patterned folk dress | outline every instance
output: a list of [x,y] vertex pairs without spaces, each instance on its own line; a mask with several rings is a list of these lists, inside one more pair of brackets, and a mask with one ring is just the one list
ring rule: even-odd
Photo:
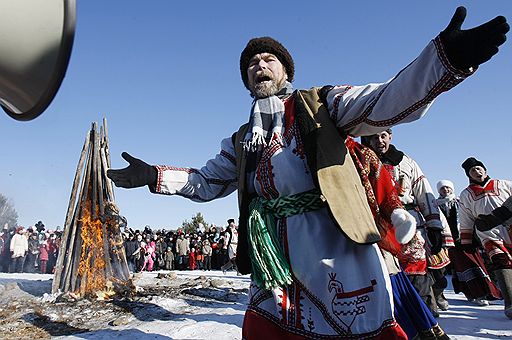
[[512,181],[497,179],[490,179],[482,185],[471,184],[463,190],[460,196],[460,216],[461,244],[471,244],[474,232],[479,239],[485,251],[491,260],[495,269],[512,268],[512,232],[509,225],[499,225],[488,231],[479,231],[474,228],[474,221],[479,214],[489,214],[494,209],[501,206],[508,198],[512,196]]
[[[340,336],[348,337],[359,336],[382,336],[395,337],[396,327],[392,314],[391,289],[388,275],[378,247],[374,245],[361,246],[354,243],[345,237],[334,223],[326,208],[278,220],[277,227],[285,254],[290,263],[293,274],[293,283],[284,289],[265,290],[254,285],[251,286],[249,307],[244,326],[246,334],[254,334],[257,329],[263,337],[265,328],[274,327],[274,332],[285,333],[289,330],[296,334],[316,338],[323,336],[331,337]],[[308,191],[315,188],[305,157],[296,125],[294,125],[284,133],[286,147],[272,145],[263,152],[262,158],[256,170],[255,187],[257,194],[269,199]]]
[[394,209],[404,208],[396,190],[396,184],[378,157],[371,149],[356,142],[349,137],[346,142],[349,151],[354,160],[367,194],[368,203],[373,213],[382,238],[378,244],[381,249],[389,271],[393,294],[395,319],[407,335],[408,339],[423,338],[447,338],[443,331],[405,274],[399,267],[395,260],[395,256],[399,255],[402,246],[397,242],[394,233],[394,227],[391,223],[391,215]]
[[[333,221],[327,207],[278,219],[276,225],[279,241],[292,272],[292,283],[283,288],[265,289],[251,283],[248,308],[244,320],[242,335],[244,339],[362,339],[402,339],[406,337],[394,319],[390,279],[378,246],[357,244],[347,238]],[[387,83],[361,86],[336,86],[328,93],[326,98],[333,123],[341,130],[354,136],[375,133],[389,126],[418,119],[424,114],[435,97],[459,83],[469,75],[456,70],[448,64],[437,38],[428,45],[418,58]],[[316,187],[305,155],[304,146],[295,116],[292,96],[285,100],[285,113],[281,143],[273,138],[263,150],[253,172],[249,176],[248,189],[260,197],[268,199],[303,193]],[[198,202],[204,202],[229,195],[238,188],[238,180],[247,176],[237,173],[235,146],[231,137],[222,140],[220,153],[201,169],[158,166],[158,181],[153,191],[160,194],[179,195]]]
[[481,299],[492,300],[501,299],[501,293],[490,277],[476,241],[474,249],[465,249],[461,246],[460,231],[460,205],[459,198],[454,196],[453,198],[441,197],[438,198],[438,204],[442,212],[446,217],[451,229],[454,240],[455,247],[449,249],[449,255],[452,266],[452,283],[455,293],[462,292],[468,300],[475,299]]

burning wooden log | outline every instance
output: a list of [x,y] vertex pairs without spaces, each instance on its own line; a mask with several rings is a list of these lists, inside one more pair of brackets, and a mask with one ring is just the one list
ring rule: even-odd
[[104,118],[103,125],[99,130],[96,122],[92,123],[92,128],[86,136],[74,179],[68,208],[65,221],[63,234],[52,287],[52,292],[72,293],[81,297],[90,296],[97,296],[110,297],[114,288],[124,293],[133,287],[127,263],[121,228],[126,221],[119,213],[119,209],[115,204],[112,184],[106,173],[110,162],[106,121]]

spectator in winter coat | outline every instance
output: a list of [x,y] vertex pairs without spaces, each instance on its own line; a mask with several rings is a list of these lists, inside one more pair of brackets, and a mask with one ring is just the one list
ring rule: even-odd
[[6,245],[6,240],[8,233],[8,226],[6,223],[2,231],[0,231],[0,272],[4,271],[3,270],[4,260],[4,251],[9,248],[7,244]]
[[3,227],[2,234],[0,237],[3,241],[3,247],[0,253],[0,272],[8,272],[10,265],[11,261],[10,248],[10,244],[11,240],[15,233],[15,229],[9,228],[8,223],[5,223]]
[[155,242],[153,241],[148,237],[146,240],[144,260],[144,262],[143,266],[141,270],[143,271],[147,268],[147,271],[153,271],[155,252]]
[[48,249],[48,245],[45,239],[40,243],[39,249],[40,255],[39,253],[40,268],[40,272],[41,274],[45,274],[47,270],[47,263],[49,258]]
[[51,232],[49,235],[49,239],[47,240],[49,257],[47,267],[47,273],[51,275],[54,271],[54,267],[56,263],[58,253],[58,249],[57,236],[55,233]]
[[204,265],[203,269],[206,270],[210,271],[211,269],[211,264],[212,248],[209,240],[207,239],[205,239],[202,244],[202,252],[204,256]]
[[208,239],[212,248],[211,262],[213,270],[214,269],[220,269],[221,265],[225,264],[221,262],[219,255],[220,251],[218,242],[220,238],[220,234],[215,226],[213,226],[208,233]]
[[166,250],[168,246],[163,237],[164,236],[161,236],[157,238],[155,245],[155,270],[163,269],[165,266],[165,256]]
[[166,252],[165,253],[165,269],[168,270],[174,270],[174,261],[175,259],[174,254],[171,247],[168,247]]
[[136,262],[137,256],[140,256],[139,251],[139,246],[137,242],[137,239],[135,235],[132,235],[125,243],[125,251],[127,259],[128,266],[130,271],[132,272],[136,272],[137,267]]
[[11,240],[10,246],[11,256],[12,260],[11,261],[10,272],[23,272],[23,266],[26,254],[28,250],[28,240],[24,234],[25,232],[24,228],[20,226],[16,229],[16,233]]
[[38,267],[39,247],[38,232],[31,232],[28,241],[28,250],[25,261],[24,268],[24,272],[30,273],[34,273],[36,271],[36,267]]
[[190,248],[189,247],[189,242],[188,238],[185,238],[183,234],[180,234],[176,243],[176,251],[178,258],[178,270],[182,270],[186,269],[188,260],[187,256]]
[[199,271],[200,270],[204,269],[204,255],[202,252],[202,244],[201,237],[199,236],[196,244],[194,248],[196,251],[196,267]]
[[188,260],[188,265],[190,270],[195,270],[196,268],[196,252],[195,248],[191,248],[189,253]]
[[143,239],[142,235],[138,234],[137,235],[137,251],[135,252],[136,270],[138,272],[140,272],[144,264],[144,260],[145,248],[146,244],[143,240]]
[[224,273],[228,270],[234,267],[237,272],[238,272],[235,261],[236,259],[236,252],[238,241],[238,234],[234,219],[228,219],[228,225],[226,230],[225,237],[224,249],[226,249],[226,262],[221,268]]

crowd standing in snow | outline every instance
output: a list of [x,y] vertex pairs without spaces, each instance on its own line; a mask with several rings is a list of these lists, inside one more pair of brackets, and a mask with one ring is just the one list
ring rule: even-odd
[[[142,231],[125,226],[122,233],[126,255],[129,267],[132,272],[166,270],[236,270],[233,259],[236,254],[237,236],[237,228],[233,219],[229,219],[226,226],[218,227],[211,225],[206,229],[202,226],[192,233],[186,233],[181,227],[176,230],[154,229],[147,225]],[[40,220],[36,225],[26,228],[21,226],[15,227],[10,227],[6,224],[0,232],[0,272],[13,273],[37,273],[50,274],[54,273],[60,245],[62,233],[59,229],[55,230],[47,230]]]
[[218,227],[212,225],[208,227],[200,226],[195,232],[187,233],[181,228],[175,231],[159,230],[153,230],[148,225],[142,231],[125,228],[123,234],[125,242],[125,250],[129,268],[132,272],[166,270],[237,270],[232,260],[236,254],[236,249],[238,234],[234,219],[228,219],[228,226]]
[[28,228],[21,226],[10,226],[5,223],[0,233],[0,272],[21,273],[21,272],[30,273],[52,274],[57,260],[62,232],[58,228],[55,230],[47,230],[42,222],[38,221],[35,225]]

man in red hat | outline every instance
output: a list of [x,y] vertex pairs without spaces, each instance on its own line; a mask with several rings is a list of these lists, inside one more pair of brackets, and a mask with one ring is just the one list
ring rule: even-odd
[[116,186],[128,188],[148,186],[153,193],[182,196],[201,203],[238,191],[240,212],[236,263],[240,273],[251,273],[250,300],[242,331],[244,339],[348,338],[389,339],[406,338],[394,319],[389,276],[377,245],[380,235],[367,202],[366,194],[344,142],[344,136],[348,134],[356,136],[374,134],[396,124],[410,122],[422,117],[436,96],[454,86],[473,73],[475,68],[492,57],[503,42],[509,28],[504,17],[498,17],[482,26],[469,30],[459,29],[465,17],[465,8],[458,8],[448,27],[426,47],[420,55],[394,78],[386,83],[361,86],[328,86],[293,92],[292,83],[295,69],[292,57],[283,45],[268,36],[249,40],[240,57],[240,71],[243,82],[253,98],[248,121],[235,133],[221,142],[221,152],[201,169],[166,166],[152,166],[125,153],[121,154],[130,164],[127,168],[107,171]]

